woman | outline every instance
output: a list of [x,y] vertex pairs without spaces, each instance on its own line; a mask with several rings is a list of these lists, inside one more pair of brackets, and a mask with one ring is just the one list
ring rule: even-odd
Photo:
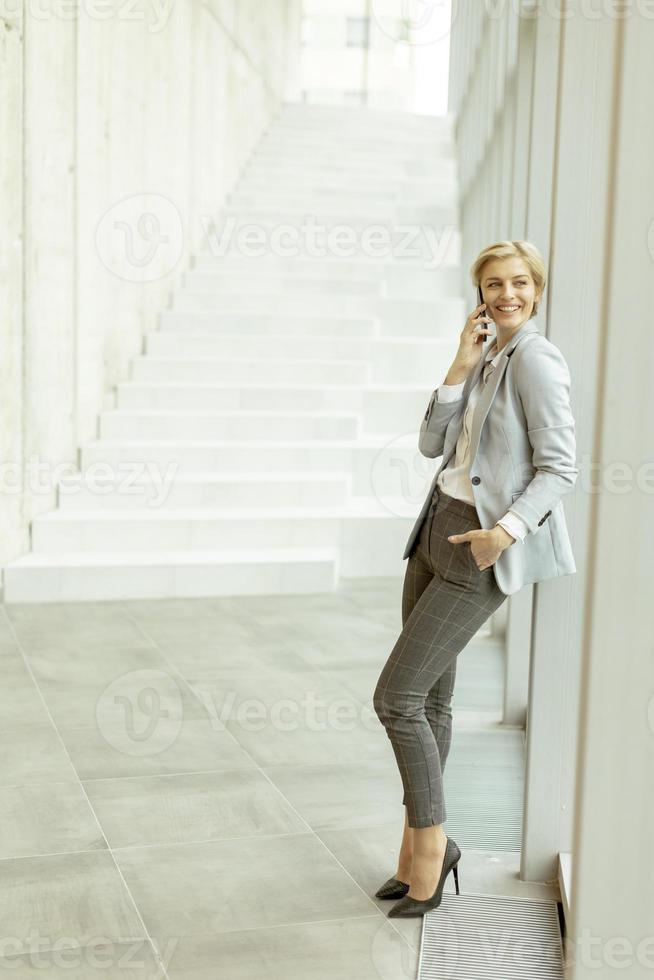
[[[402,594],[402,630],[379,677],[373,697],[374,708],[392,744],[404,787],[405,823],[397,871],[375,894],[381,898],[398,898],[388,916],[416,916],[440,905],[446,875],[453,869],[457,895],[460,849],[442,830],[446,814],[441,777],[451,743],[452,716],[451,707],[457,656],[506,597],[528,583],[576,572],[560,498],[576,483],[574,420],[570,408],[570,375],[562,353],[529,322],[535,316],[546,282],[543,259],[532,243],[503,241],[484,248],[471,268],[471,276],[484,301],[470,314],[461,333],[457,354],[443,383],[432,395],[420,429],[419,449],[425,456],[443,458],[404,551],[408,560]],[[495,337],[488,351],[483,350],[490,323],[495,324]]]

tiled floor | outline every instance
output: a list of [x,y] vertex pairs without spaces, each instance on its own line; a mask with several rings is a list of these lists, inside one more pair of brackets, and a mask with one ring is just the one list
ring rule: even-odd
[[[0,826],[0,964],[13,978],[168,980],[278,980],[400,980],[415,977],[422,919],[388,920],[390,903],[373,899],[374,890],[394,871],[403,818],[401,785],[390,743],[371,706],[375,681],[400,629],[400,579],[347,582],[337,594],[185,600],[3,606],[0,618],[1,701]],[[452,815],[459,811],[445,827],[462,844],[461,891],[556,898],[549,886],[520,882],[518,852],[476,846],[503,833],[483,798],[471,816],[466,789],[491,761],[513,786],[520,780],[520,734],[498,731],[502,678],[501,654],[496,644],[480,635],[460,656],[454,705],[455,731],[446,779]]]

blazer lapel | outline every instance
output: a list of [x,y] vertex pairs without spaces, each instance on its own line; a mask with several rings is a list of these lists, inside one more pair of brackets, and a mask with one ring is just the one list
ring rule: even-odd
[[476,385],[485,365],[486,357],[485,352],[480,358],[478,363],[467,379],[467,386],[464,387],[463,394],[466,398]]
[[[473,413],[470,440],[470,462],[474,461],[477,451],[482,428],[493,400],[508,364],[510,357],[520,340],[530,334],[539,332],[537,323],[530,319],[518,330],[514,336],[502,349],[500,358],[486,385],[482,388]],[[486,356],[482,356],[472,375],[474,384],[476,384],[483,369]]]

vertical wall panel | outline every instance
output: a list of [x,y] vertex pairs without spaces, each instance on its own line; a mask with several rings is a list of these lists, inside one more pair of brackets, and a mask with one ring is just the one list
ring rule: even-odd
[[24,181],[23,248],[24,274],[23,341],[24,360],[23,441],[26,466],[35,458],[43,468],[43,479],[38,485],[30,479],[23,504],[24,510],[29,513],[51,508],[55,502],[52,467],[61,460],[73,458],[75,450],[74,432],[76,375],[75,244],[75,152],[76,24],[55,14],[53,6],[44,2],[37,17],[27,7],[24,19],[24,116],[23,177]]
[[[614,25],[593,63],[598,83],[609,76],[617,58],[619,83],[609,97],[610,171],[605,193],[597,197],[597,221],[606,220],[608,248],[597,271],[599,306],[591,305],[591,317],[597,308],[598,333],[583,353],[594,364],[595,458],[605,481],[603,491],[592,496],[589,522],[592,545],[589,565],[581,683],[584,699],[581,712],[575,807],[577,819],[573,844],[571,936],[592,938],[595,956],[576,957],[573,980],[616,974],[635,980],[652,975],[654,879],[652,872],[652,815],[654,807],[654,659],[651,572],[654,545],[652,451],[654,440],[654,345],[650,315],[654,301],[654,132],[651,125],[654,84],[654,18],[633,15]],[[584,46],[578,34],[570,59]],[[596,180],[603,163],[597,162],[591,175]]]
[[22,509],[23,423],[22,414],[24,397],[23,380],[23,225],[23,40],[20,19],[10,21],[0,18],[0,210],[3,226],[0,238],[0,343],[3,351],[0,360],[0,383],[3,394],[0,411],[0,440],[3,446],[0,503],[0,534],[6,553],[15,553],[25,550],[28,544],[27,533],[21,518]]

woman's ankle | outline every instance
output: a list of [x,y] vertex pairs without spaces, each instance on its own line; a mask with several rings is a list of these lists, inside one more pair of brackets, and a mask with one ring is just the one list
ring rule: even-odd
[[423,857],[427,857],[435,852],[441,852],[446,848],[448,838],[441,825],[434,825],[427,828],[419,828],[417,832],[414,836],[414,845],[411,852],[420,860]]

